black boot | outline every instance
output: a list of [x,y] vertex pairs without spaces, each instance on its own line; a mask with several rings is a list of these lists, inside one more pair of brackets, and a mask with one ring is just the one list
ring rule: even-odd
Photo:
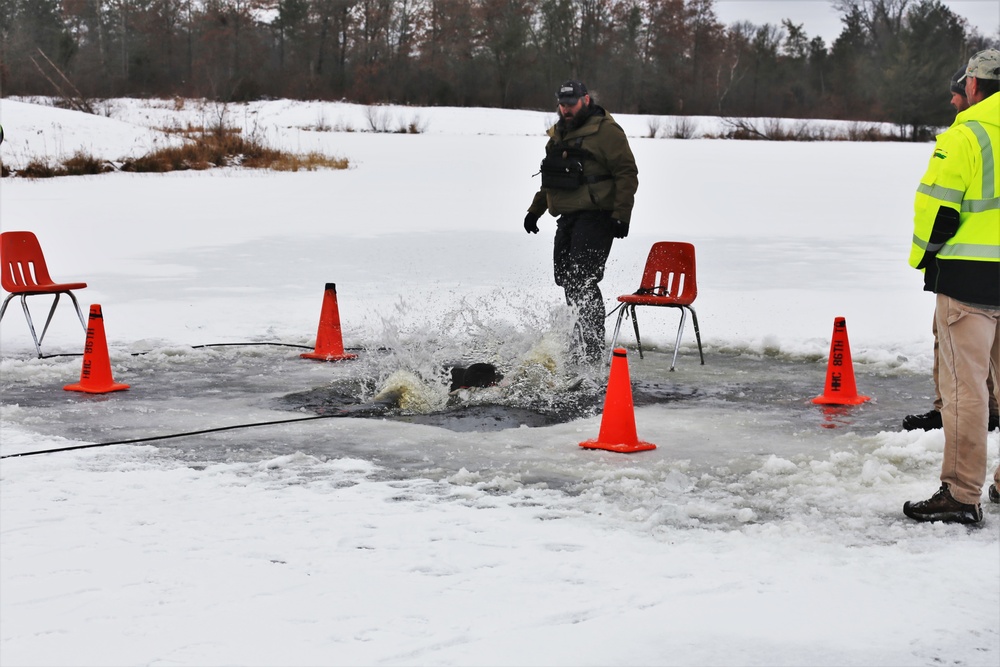
[[902,425],[905,430],[910,431],[920,429],[927,431],[942,428],[942,420],[941,413],[937,410],[933,410],[929,412],[921,415],[907,415],[903,420]]
[[1000,415],[996,414],[990,414],[988,420],[988,431],[1000,429]]
[[953,522],[967,524],[977,524],[984,518],[980,504],[968,504],[960,503],[952,497],[947,484],[942,484],[941,488],[928,500],[904,503],[903,510],[905,515],[918,521],[930,521]]
[[997,485],[994,483],[989,486],[988,495],[990,502],[1000,504],[1000,491],[998,491]]

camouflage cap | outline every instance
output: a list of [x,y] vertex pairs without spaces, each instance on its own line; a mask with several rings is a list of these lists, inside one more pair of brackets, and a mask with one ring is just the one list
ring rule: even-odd
[[959,81],[964,81],[966,77],[970,77],[981,79],[1000,80],[1000,50],[994,49],[987,49],[977,53],[970,58],[965,74]]

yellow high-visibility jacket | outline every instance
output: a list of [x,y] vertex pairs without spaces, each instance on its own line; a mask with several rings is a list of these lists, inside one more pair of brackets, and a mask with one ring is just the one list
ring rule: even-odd
[[915,202],[914,232],[909,260],[911,266],[925,271],[925,289],[971,304],[1000,307],[1000,92],[961,112],[948,130],[938,136],[929,165],[918,187]]

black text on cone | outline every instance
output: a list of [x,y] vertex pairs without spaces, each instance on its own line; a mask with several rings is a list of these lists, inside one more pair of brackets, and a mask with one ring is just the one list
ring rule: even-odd
[[304,353],[299,356],[303,358],[333,361],[355,359],[358,355],[346,353],[343,346],[341,326],[337,302],[336,287],[334,283],[326,283],[315,349],[313,353]]
[[628,453],[654,449],[656,445],[638,440],[626,352],[625,348],[614,348],[612,356],[612,360],[599,435],[596,440],[590,440],[579,443],[581,447],[591,449],[603,449],[617,452]]
[[871,399],[867,396],[859,396],[857,392],[845,318],[837,317],[834,322],[833,336],[830,351],[824,394],[813,399],[812,403],[827,405],[856,405]]
[[129,385],[114,382],[109,358],[101,306],[97,304],[92,304],[90,309],[80,382],[75,384],[65,385],[64,390],[92,393],[106,393],[128,389]]

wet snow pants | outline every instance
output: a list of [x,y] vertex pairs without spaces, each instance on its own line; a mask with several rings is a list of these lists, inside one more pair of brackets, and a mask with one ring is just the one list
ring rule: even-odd
[[564,215],[558,219],[554,242],[553,260],[556,285],[563,287],[567,304],[578,308],[578,327],[586,357],[594,361],[601,357],[605,344],[605,311],[602,293],[598,284],[603,278],[606,263],[614,239],[610,213],[601,211],[581,211]]

